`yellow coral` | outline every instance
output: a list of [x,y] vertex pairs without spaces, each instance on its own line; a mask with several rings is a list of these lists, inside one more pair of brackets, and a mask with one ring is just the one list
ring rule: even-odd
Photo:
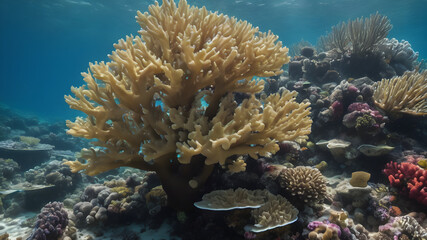
[[147,193],[145,195],[146,203],[149,204],[150,204],[154,202],[158,203],[163,206],[166,206],[167,196],[162,186],[161,185],[153,188]]
[[34,146],[38,144],[39,144],[40,140],[41,139],[29,136],[20,136],[20,141],[24,143],[25,143],[30,146]]
[[381,81],[374,84],[375,91],[373,96],[375,105],[393,116],[396,116],[402,113],[414,115],[427,115],[427,70],[420,73],[414,71],[410,72],[406,72],[401,76],[394,77],[391,79],[384,79]]
[[[277,41],[278,37],[270,33],[261,33],[249,23],[208,11],[204,8],[191,7],[183,0],[177,5],[171,0],[164,0],[161,6],[157,3],[149,7],[149,13],[138,12],[137,20],[141,27],[140,36],[129,36],[114,45],[116,50],[109,56],[111,61],[91,64],[88,72],[82,74],[87,85],[71,89],[75,96],[66,96],[66,101],[71,108],[79,110],[88,115],[86,119],[78,118],[73,122],[67,120],[68,133],[74,136],[95,139],[95,144],[99,148],[83,149],[80,156],[88,162],[70,161],[66,162],[74,172],[82,170],[91,176],[122,166],[127,166],[157,172],[168,195],[178,205],[192,202],[191,192],[202,185],[212,172],[214,164],[218,163],[234,171],[244,169],[242,161],[233,162],[237,155],[249,154],[253,158],[274,153],[279,149],[276,141],[291,140],[304,140],[310,132],[311,124],[309,103],[297,103],[295,99],[296,93],[287,91],[266,97],[264,105],[253,96],[263,89],[263,81],[254,81],[253,76],[270,76],[282,73],[281,66],[289,61],[288,49]],[[233,97],[234,91],[252,95],[238,106]]]
[[132,194],[133,193],[132,190],[124,186],[121,186],[112,188],[111,189],[112,192],[116,192],[122,197],[126,197]]
[[349,182],[350,182],[351,186],[356,187],[366,187],[369,180],[371,176],[371,174],[367,172],[361,171],[357,171],[352,173],[352,176]]

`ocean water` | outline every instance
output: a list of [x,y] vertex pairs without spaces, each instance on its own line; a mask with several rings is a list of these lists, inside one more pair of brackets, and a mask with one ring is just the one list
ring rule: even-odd
[[[78,113],[69,109],[62,97],[70,93],[70,86],[78,86],[82,84],[81,72],[86,71],[89,62],[108,60],[107,56],[113,49],[113,43],[130,34],[136,35],[139,27],[134,18],[137,10],[144,12],[153,1],[142,0],[112,1],[94,0],[96,1],[70,0],[55,1],[47,0],[1,0],[0,5],[0,42],[1,60],[0,102],[13,108],[42,118],[58,120],[68,118],[74,118]],[[189,3],[196,6],[206,6],[208,10],[222,13],[250,22],[255,26],[259,26],[261,31],[271,31],[278,36],[285,46],[289,46],[303,39],[315,44],[318,38],[340,22],[378,12],[389,17],[393,26],[388,38],[404,39],[410,42],[414,50],[420,53],[420,59],[427,58],[427,48],[425,41],[427,34],[427,0],[394,1],[346,0],[324,0],[320,1],[302,0],[214,0],[189,1]]]
[[[71,86],[78,87],[84,84],[81,72],[87,72],[89,63],[108,61],[114,43],[128,35],[137,35],[140,28],[135,19],[136,11],[147,12],[153,0],[0,0],[0,240],[26,239],[31,240],[49,239],[72,240],[160,240],[237,239],[273,240],[341,239],[346,240],[427,240],[427,64],[422,60],[427,58],[427,0],[269,0],[188,0],[189,4],[247,21],[262,32],[272,31],[284,45],[297,51],[279,76],[263,77],[265,88],[253,98],[244,93],[232,93],[221,99],[227,109],[221,111],[222,121],[210,110],[212,99],[208,93],[200,97],[200,105],[192,112],[186,103],[174,109],[155,94],[155,107],[167,114],[152,114],[154,121],[139,112],[130,113],[129,109],[93,128],[99,118],[88,118],[89,127],[67,132],[81,135],[94,130],[93,143],[66,133],[65,121],[85,115],[81,112],[70,109],[63,96],[71,94]],[[386,38],[408,41],[412,49],[402,42],[380,42],[374,50],[360,53],[353,49],[324,51],[316,47],[319,38],[329,33],[332,26],[377,13],[387,17],[393,26]],[[410,76],[394,88],[379,80],[384,76],[389,77]],[[284,108],[278,108],[268,96],[280,92],[282,99],[292,95]],[[44,231],[44,221],[57,226],[57,230]],[[301,41],[312,45],[303,49],[294,48]],[[264,218],[278,221],[265,225],[259,224]],[[203,93],[213,91],[214,87],[206,86]],[[179,120],[196,122],[199,128]],[[398,51],[389,47],[393,44],[403,48]]]

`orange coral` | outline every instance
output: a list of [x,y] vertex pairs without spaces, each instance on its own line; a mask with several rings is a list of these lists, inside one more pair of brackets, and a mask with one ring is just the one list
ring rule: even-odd
[[395,216],[400,216],[402,213],[401,209],[399,207],[395,206],[391,206],[389,209],[389,211],[390,215]]

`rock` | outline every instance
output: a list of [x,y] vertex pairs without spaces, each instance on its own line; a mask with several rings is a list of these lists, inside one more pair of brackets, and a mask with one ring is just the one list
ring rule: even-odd
[[329,83],[332,82],[338,82],[339,80],[340,75],[339,74],[336,70],[327,70],[327,71],[322,78],[322,80],[320,81]]
[[289,75],[291,79],[293,79],[297,80],[303,76],[302,66],[303,66],[302,62],[300,61],[293,61],[289,63]]
[[358,78],[351,81],[348,81],[356,87],[359,88],[361,88],[363,84],[372,85],[374,84],[374,81],[367,77],[361,77],[363,78]]
[[300,53],[303,56],[309,58],[313,57],[315,50],[314,48],[310,47],[306,47],[308,46],[301,48]]
[[328,141],[324,140],[321,140],[315,144],[318,146],[325,149],[325,148],[328,149],[336,160],[340,160],[344,158],[345,158],[346,155],[345,155],[349,148],[351,144],[350,142],[339,139],[332,139]]
[[362,144],[364,145],[360,145],[357,149],[363,154],[367,156],[374,157],[388,154],[389,153],[395,148],[390,146],[384,145],[378,145],[378,146],[367,144]]

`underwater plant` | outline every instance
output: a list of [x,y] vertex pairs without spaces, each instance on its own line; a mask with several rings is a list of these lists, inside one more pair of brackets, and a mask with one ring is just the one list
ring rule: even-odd
[[[272,94],[262,102],[253,95],[262,91],[264,82],[253,80],[254,76],[266,77],[279,74],[283,65],[289,62],[288,49],[271,33],[261,33],[249,23],[224,15],[210,12],[203,8],[191,7],[183,0],[177,5],[172,1],[164,0],[161,6],[157,3],[149,7],[149,13],[138,12],[137,21],[141,25],[140,36],[129,36],[114,45],[116,50],[109,56],[111,61],[91,64],[88,72],[82,74],[87,85],[72,88],[75,97],[69,96],[64,97],[70,107],[85,113],[87,118],[76,118],[75,122],[67,121],[68,134],[94,140],[95,148],[81,150],[81,156],[88,162],[70,161],[66,162],[74,172],[83,170],[87,175],[94,175],[123,166],[153,171],[158,174],[171,206],[182,209],[191,208],[200,188],[207,180],[217,164],[234,171],[245,170],[244,160],[238,155],[249,154],[252,158],[269,155],[280,150],[277,141],[306,139],[311,130],[311,123],[309,103],[299,103],[295,101],[296,92],[285,91],[281,94]],[[244,93],[249,96],[239,104],[235,103],[233,93]]]
[[349,51],[358,54],[364,54],[370,51],[372,51],[376,44],[385,38],[388,34],[392,27],[388,18],[377,13],[372,15],[368,18],[359,18],[349,21],[346,23],[343,22],[333,27],[331,32],[326,36],[322,36],[319,40],[319,46],[321,49],[326,51],[334,49],[342,53]]

